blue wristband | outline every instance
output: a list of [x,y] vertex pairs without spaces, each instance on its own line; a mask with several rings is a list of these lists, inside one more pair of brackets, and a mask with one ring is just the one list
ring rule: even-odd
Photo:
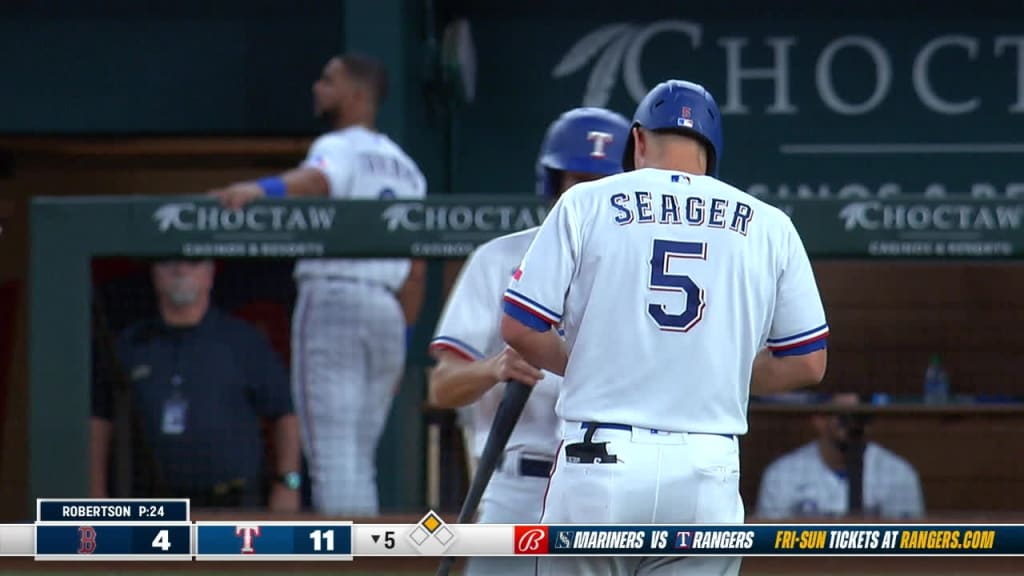
[[263,178],[257,181],[257,184],[261,187],[268,198],[284,198],[287,194],[287,186],[283,179],[275,176]]
[[410,348],[415,332],[415,326],[407,326],[405,335],[406,349]]

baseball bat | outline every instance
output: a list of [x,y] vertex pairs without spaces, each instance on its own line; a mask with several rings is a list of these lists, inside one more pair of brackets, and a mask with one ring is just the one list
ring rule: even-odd
[[[475,514],[483,494],[496,468],[500,456],[504,451],[511,433],[517,422],[532,391],[532,386],[513,380],[506,384],[503,396],[491,426],[485,446],[456,523],[469,523]],[[447,576],[455,561],[455,557],[444,557],[435,576]]]

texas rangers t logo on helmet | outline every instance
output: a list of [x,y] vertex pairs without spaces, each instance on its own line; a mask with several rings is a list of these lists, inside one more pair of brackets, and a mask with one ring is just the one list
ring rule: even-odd
[[589,131],[587,137],[588,140],[593,142],[593,148],[590,154],[591,157],[598,158],[606,158],[605,145],[613,141],[613,135],[607,132],[595,131]]

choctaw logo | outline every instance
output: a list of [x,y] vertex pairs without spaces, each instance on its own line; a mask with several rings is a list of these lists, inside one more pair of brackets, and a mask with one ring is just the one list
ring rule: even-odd
[[989,205],[967,204],[917,204],[887,203],[875,201],[863,201],[846,204],[839,212],[838,218],[843,221],[845,230],[896,230],[931,231],[1018,230],[1024,220],[1024,204]]
[[431,205],[421,202],[399,202],[386,208],[381,215],[389,232],[400,230],[417,232],[422,231],[490,231],[509,232],[522,230],[539,225],[546,216],[547,208],[543,206],[487,205],[472,206],[468,205]]
[[[702,23],[684,20],[663,20],[645,24],[618,22],[600,26],[575,41],[551,71],[552,78],[562,79],[592,65],[582,99],[582,105],[604,107],[609,103],[620,73],[627,93],[636,102],[640,102],[651,86],[643,77],[646,47],[656,35],[672,34],[676,46],[661,58],[662,66],[669,65],[678,78],[697,73],[686,68],[687,61],[724,62],[724,69],[715,74],[720,83],[710,82],[712,87],[725,86],[718,100],[724,114],[748,114],[752,111],[744,97],[744,87],[753,82],[766,82],[773,87],[771,102],[763,109],[766,114],[798,114],[802,103],[794,100],[791,88],[798,83],[793,79],[810,68],[818,98],[833,113],[844,116],[866,114],[879,109],[897,89],[899,82],[906,82],[920,104],[928,111],[944,115],[966,115],[987,107],[993,114],[1024,113],[1024,91],[1010,92],[1011,106],[991,92],[1007,90],[1004,86],[974,86],[974,91],[959,97],[932,77],[942,71],[939,55],[954,54],[973,68],[992,65],[977,54],[1007,55],[997,73],[1012,74],[1021,49],[1020,35],[944,34],[923,39],[910,58],[895,43],[906,40],[901,36],[876,37],[852,32],[827,39],[822,46],[782,28],[767,36],[735,35],[707,38]],[[842,89],[838,80],[848,73],[843,68],[850,53],[869,60],[873,70],[865,78],[869,95],[856,97]],[[792,64],[797,59],[805,60],[808,48],[814,50],[812,67],[798,68]],[[909,59],[908,68],[898,69]]]
[[172,231],[217,231],[282,232],[330,230],[333,226],[336,208],[332,206],[268,206],[256,205],[247,207],[243,210],[227,210],[215,205],[202,204],[191,202],[176,202],[162,205],[155,210],[152,216],[160,233]]

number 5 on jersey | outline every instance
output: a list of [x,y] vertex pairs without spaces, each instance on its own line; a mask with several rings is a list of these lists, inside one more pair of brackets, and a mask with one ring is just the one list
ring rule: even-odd
[[646,310],[660,330],[686,332],[702,321],[705,305],[705,292],[687,275],[670,273],[673,259],[707,260],[707,242],[692,242],[655,239],[653,243],[653,251],[650,263],[650,272],[649,289],[655,291],[685,293],[685,307],[680,314],[671,314],[666,311],[665,305],[649,303]]

